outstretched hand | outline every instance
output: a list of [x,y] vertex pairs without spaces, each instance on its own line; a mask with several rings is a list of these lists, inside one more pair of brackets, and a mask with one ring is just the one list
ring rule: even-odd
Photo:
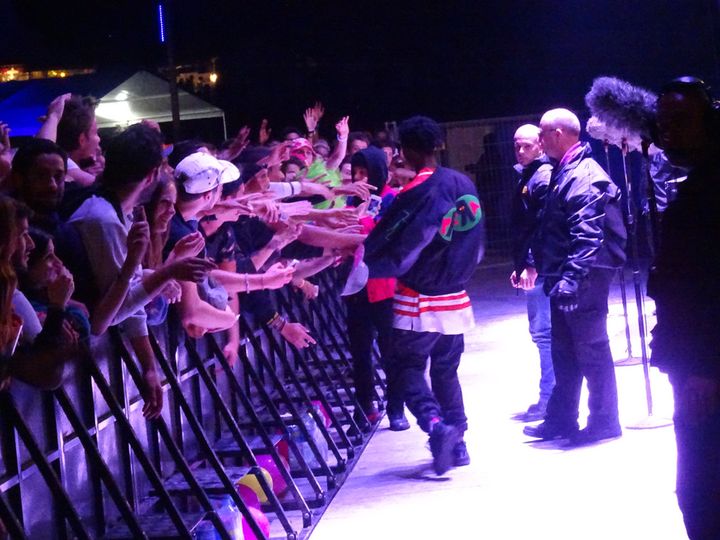
[[195,257],[202,251],[205,246],[205,241],[202,235],[198,230],[185,236],[178,241],[171,251],[168,257],[169,262],[190,257]]
[[172,278],[181,281],[199,283],[203,281],[209,272],[217,268],[214,262],[207,259],[196,257],[185,257],[187,258],[177,259],[167,265],[169,274]]
[[71,97],[71,93],[67,93],[59,96],[52,100],[48,106],[46,119],[47,118],[53,117],[59,120],[62,116],[64,112],[64,108],[66,103]]
[[276,263],[269,268],[262,276],[262,281],[265,289],[277,289],[282,287],[291,281],[294,273],[294,268],[290,266],[286,267],[281,263]]
[[162,411],[163,403],[163,392],[159,373],[154,369],[143,371],[142,378],[142,383],[141,394],[144,401],[144,405],[142,411],[145,418],[151,420],[159,417]]
[[337,122],[335,126],[338,138],[341,140],[346,140],[349,134],[349,116],[344,116]]
[[284,326],[280,332],[284,339],[297,348],[301,349],[307,347],[312,344],[316,344],[316,342],[309,332],[309,330],[299,323],[289,322],[284,325]]
[[218,158],[227,161],[231,161],[237,157],[247,146],[249,142],[249,136],[251,131],[249,126],[246,125],[241,128],[236,136],[232,141],[229,146],[219,153]]
[[341,195],[356,196],[362,200],[369,200],[371,192],[377,191],[377,187],[366,182],[354,182],[349,184],[344,185],[334,188],[334,193],[337,195]]

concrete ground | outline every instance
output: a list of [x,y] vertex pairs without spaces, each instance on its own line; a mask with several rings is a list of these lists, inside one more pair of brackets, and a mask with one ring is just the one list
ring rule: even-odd
[[[678,540],[686,537],[674,494],[675,448],[672,426],[653,429],[627,429],[648,420],[643,366],[617,367],[621,420],[626,428],[622,438],[590,447],[568,450],[557,443],[534,443],[522,433],[523,424],[510,418],[537,399],[538,356],[528,334],[524,299],[508,286],[509,267],[479,268],[470,288],[478,328],[466,336],[466,352],[459,370],[471,429],[465,434],[473,463],[439,478],[433,474],[426,436],[416,427],[401,433],[389,432],[385,418],[351,474],[312,533],[311,540],[370,539],[546,539],[559,540],[628,539]],[[623,312],[616,283],[611,294],[609,331],[616,360],[627,356]],[[672,415],[671,391],[666,377],[651,368],[654,415],[649,420],[664,420]],[[637,318],[632,283],[628,280],[631,327],[637,336]],[[646,301],[647,320],[652,328],[652,301]],[[639,343],[633,342],[633,352],[640,350]],[[581,427],[587,410],[581,410]]]

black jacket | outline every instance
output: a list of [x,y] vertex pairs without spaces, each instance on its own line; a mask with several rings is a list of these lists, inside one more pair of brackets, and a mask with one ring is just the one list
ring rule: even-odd
[[612,268],[621,268],[625,261],[625,246],[627,237],[620,200],[621,192],[597,162],[592,159],[590,146],[584,143],[568,162],[555,168],[550,181],[546,203],[542,215],[539,235],[538,272],[552,283],[563,277],[580,282],[586,277],[591,267]]
[[661,370],[677,374],[720,378],[720,333],[717,328],[720,317],[720,188],[720,164],[691,171],[686,181],[679,185],[677,199],[669,204],[661,224],[660,245],[648,283],[648,294],[655,300],[657,324],[652,333],[652,363]]
[[464,289],[482,255],[484,241],[483,216],[475,186],[467,177],[453,170],[439,167],[427,180],[412,189],[401,191],[383,218],[373,230],[365,241],[365,261],[369,269],[370,277],[398,277],[402,283],[421,294],[430,295],[442,295],[460,291]]
[[511,219],[513,230],[513,253],[514,269],[518,275],[526,268],[536,266],[533,253],[538,248],[532,245],[536,238],[542,209],[544,205],[552,172],[552,166],[546,157],[541,157],[525,167],[519,164],[514,166],[520,177],[513,193]]

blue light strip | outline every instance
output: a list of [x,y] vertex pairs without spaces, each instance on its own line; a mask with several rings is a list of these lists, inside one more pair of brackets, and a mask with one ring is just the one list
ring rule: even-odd
[[163,4],[159,2],[158,7],[159,32],[160,42],[165,44],[165,34],[164,21]]

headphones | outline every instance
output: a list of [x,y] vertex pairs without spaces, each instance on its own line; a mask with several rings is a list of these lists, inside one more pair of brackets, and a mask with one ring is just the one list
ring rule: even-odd
[[710,88],[702,79],[692,76],[683,76],[672,80],[663,86],[659,95],[658,99],[669,93],[678,93],[686,95],[691,94],[699,95],[706,103],[706,118],[708,133],[711,137],[720,140],[720,101],[716,100],[710,92]]

